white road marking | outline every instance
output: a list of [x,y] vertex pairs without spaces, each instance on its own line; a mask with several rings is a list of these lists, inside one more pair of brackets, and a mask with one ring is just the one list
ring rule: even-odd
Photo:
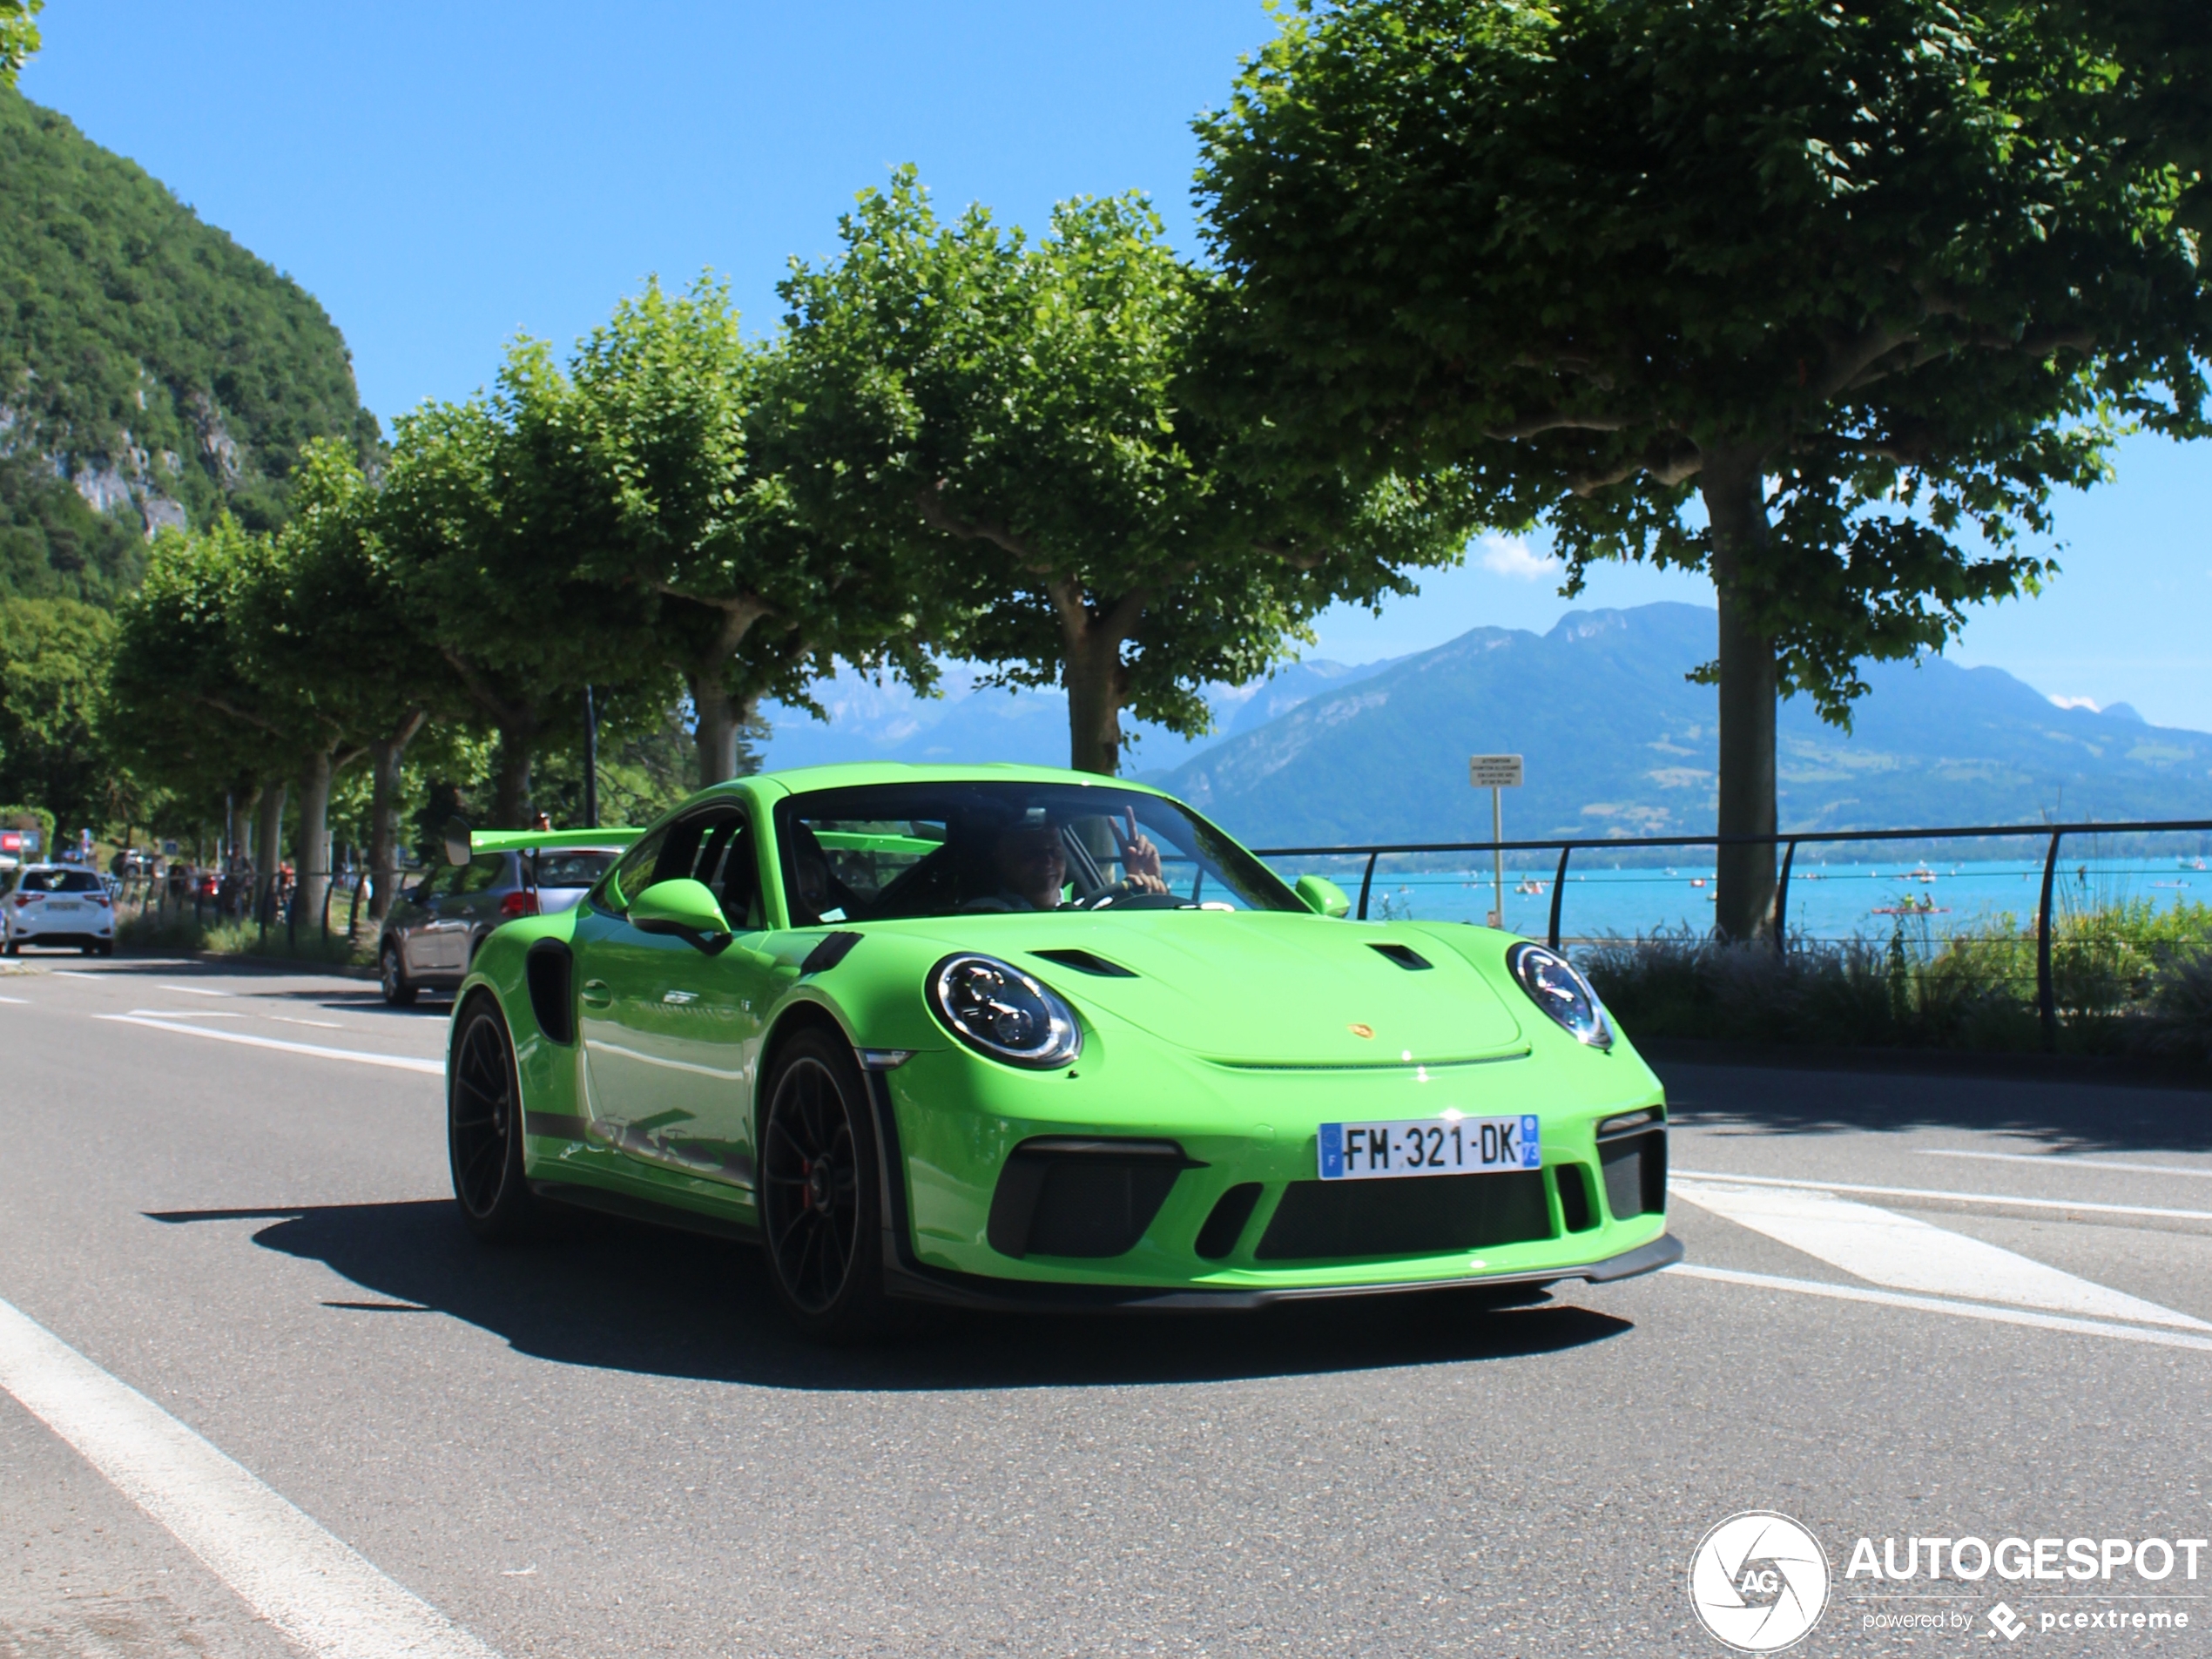
[[77,970],[49,969],[50,973],[57,976],[77,977],[100,980],[111,977],[109,974],[91,971]]
[[276,1022],[315,1028],[333,1029],[346,1029],[340,1022],[327,1022],[291,1016],[268,1015],[262,1016]]
[[1752,1288],[1775,1290],[1835,1299],[1944,1314],[1953,1317],[2053,1331],[2094,1335],[2131,1342],[2212,1352],[2212,1338],[2137,1326],[2115,1325],[2017,1309],[1985,1305],[1819,1281],[1804,1280],[1679,1262],[1662,1270],[1662,1276],[1680,1276]]
[[0,1300],[0,1386],[168,1531],[290,1641],[318,1659],[497,1659],[491,1649],[393,1580],[200,1435],[72,1349],[10,1305]]
[[1770,1177],[1680,1169],[1673,1173],[1683,1178],[1717,1181],[1730,1184],[1902,1198],[1931,1198],[1965,1203],[2033,1208],[2063,1211],[2188,1220],[2212,1223],[2212,1211],[2127,1205],[1939,1190],[1931,1190],[1791,1178]]
[[18,997],[8,995],[0,995],[0,1002],[20,1005],[30,1005],[30,999]]
[[212,997],[230,997],[236,995],[226,991],[199,988],[165,985],[158,988],[165,991]]
[[135,1008],[129,1011],[131,1015],[136,1017],[163,1019],[244,1019],[246,1015],[227,1011],[208,1010],[168,1010],[154,1008]]
[[2099,1159],[2060,1153],[2029,1155],[1953,1149],[1915,1149],[1925,1156],[2010,1162],[2034,1164],[2048,1168],[2081,1168],[2158,1174],[2212,1179],[2212,1168],[2190,1168],[2115,1160]]
[[2211,1324],[2067,1273],[1991,1244],[1909,1217],[1826,1193],[1680,1181],[1671,1190],[1699,1207],[1876,1285],[1900,1290],[2046,1309],[2071,1314],[2212,1332]]
[[444,1062],[373,1052],[324,1047],[126,1015],[92,1016],[98,1019],[190,1035],[200,1037],[327,1058],[339,1059],[443,1076]]

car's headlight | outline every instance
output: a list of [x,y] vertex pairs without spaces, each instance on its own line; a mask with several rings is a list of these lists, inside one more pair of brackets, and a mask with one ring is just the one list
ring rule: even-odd
[[1590,983],[1564,956],[1543,946],[1524,941],[1514,945],[1507,954],[1507,967],[1531,1000],[1565,1030],[1586,1045],[1602,1050],[1609,1049],[1615,1038],[1604,1009]]
[[1072,1009],[1048,987],[1008,963],[988,956],[964,954],[946,957],[931,970],[927,982],[929,999],[937,1015],[963,1042],[991,1057],[1025,1067],[1052,1069],[1071,1064],[1081,1054],[1081,1030]]

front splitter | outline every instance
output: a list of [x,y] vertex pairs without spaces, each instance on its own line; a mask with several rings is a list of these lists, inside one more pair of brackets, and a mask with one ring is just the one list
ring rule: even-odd
[[1568,1267],[1409,1282],[1307,1287],[1204,1290],[1050,1284],[959,1273],[916,1263],[885,1264],[885,1289],[891,1297],[981,1310],[1076,1312],[1227,1312],[1254,1309],[1295,1301],[1511,1287],[1531,1288],[1574,1280],[1608,1283],[1649,1273],[1683,1259],[1683,1246],[1669,1233],[1613,1258]]

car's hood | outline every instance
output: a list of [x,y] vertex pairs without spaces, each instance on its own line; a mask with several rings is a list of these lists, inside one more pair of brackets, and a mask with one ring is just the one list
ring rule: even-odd
[[[998,955],[1037,975],[1082,1008],[1103,1010],[1166,1042],[1211,1058],[1244,1064],[1308,1066],[1437,1063],[1495,1056],[1525,1046],[1516,1015],[1460,952],[1420,929],[1351,923],[1286,913],[1229,913],[1184,910],[963,918],[914,929],[947,947]],[[1410,950],[1426,968],[1374,948],[1384,944]],[[1087,965],[1055,953],[1088,953],[1098,961]],[[1126,970],[1120,975],[1096,971],[1100,962]]]

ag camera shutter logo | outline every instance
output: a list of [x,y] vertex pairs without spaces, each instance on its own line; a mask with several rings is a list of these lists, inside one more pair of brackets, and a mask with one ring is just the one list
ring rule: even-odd
[[1825,1553],[1809,1531],[1791,1518],[1772,1512],[1751,1511],[1728,1517],[1708,1532],[1693,1554],[1689,1576],[1689,1599],[1707,1632],[1729,1647],[1748,1653],[1773,1653],[1789,1648],[1811,1631],[1825,1609],[1831,1575]]

